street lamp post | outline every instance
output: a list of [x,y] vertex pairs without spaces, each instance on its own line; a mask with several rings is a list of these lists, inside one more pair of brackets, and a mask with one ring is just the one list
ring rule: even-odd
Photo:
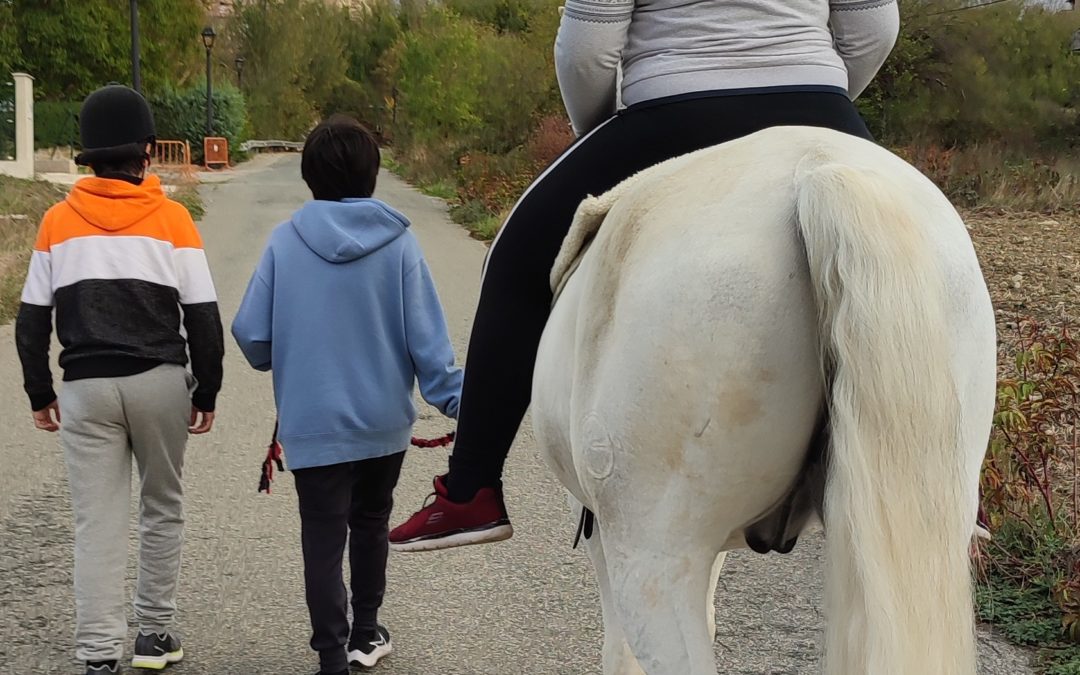
[[237,75],[237,83],[238,89],[242,89],[242,73],[245,60],[244,56],[237,56],[234,62],[235,68]]
[[211,136],[213,132],[212,125],[212,69],[211,52],[216,35],[215,31],[210,25],[202,30],[201,35],[206,52],[206,136]]
[[137,92],[142,93],[140,65],[140,44],[139,31],[138,0],[130,0],[131,49],[132,73],[132,81],[133,87]]

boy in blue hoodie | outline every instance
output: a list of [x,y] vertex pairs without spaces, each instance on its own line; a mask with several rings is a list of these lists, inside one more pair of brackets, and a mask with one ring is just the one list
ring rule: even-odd
[[[456,418],[462,381],[431,275],[406,217],[372,196],[380,163],[379,147],[373,137],[353,118],[335,115],[310,132],[303,150],[301,172],[314,197],[273,231],[232,326],[232,333],[252,368],[272,371],[279,422],[278,438],[295,479],[301,519],[306,596],[313,632],[310,646],[320,654],[320,675],[346,674],[350,665],[371,667],[392,650],[389,632],[376,620],[385,590],[389,519],[392,498],[416,416],[412,395],[416,379],[424,399],[449,417]],[[342,577],[342,558],[348,537],[353,624],[347,620],[347,596]]]

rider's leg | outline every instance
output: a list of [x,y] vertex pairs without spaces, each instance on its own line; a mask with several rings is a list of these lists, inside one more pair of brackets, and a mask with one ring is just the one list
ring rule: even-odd
[[[695,97],[636,107],[621,113],[581,139],[534,182],[513,209],[490,252],[468,350],[456,441],[446,481],[436,481],[436,500],[390,534],[393,548],[423,550],[502,539],[509,536],[508,520],[501,499],[500,479],[505,460],[530,400],[534,360],[550,307],[549,272],[578,205],[586,195],[599,195],[635,173],[670,158],[778,125],[808,125],[828,127],[868,138],[866,128],[850,100],[837,93],[795,92]],[[425,546],[411,546],[423,539]]]
[[[632,110],[612,120],[582,141],[537,179],[514,208],[491,251],[469,344],[457,438],[446,483],[451,501],[466,502],[481,488],[499,484],[507,454],[529,403],[535,355],[551,304],[549,272],[578,205],[585,196],[600,194],[636,172],[674,156],[728,140],[773,124],[817,124],[869,136],[857,114],[844,115],[851,102],[831,94],[810,94],[825,101],[815,109],[792,115],[786,102],[769,105],[768,96],[726,97],[692,100]],[[719,119],[716,110],[727,106],[732,112]],[[800,95],[774,94],[779,97]]]
[[618,157],[625,121],[618,116],[576,144],[533,183],[513,209],[489,253],[478,307],[470,336],[455,447],[451,458],[447,486],[451,501],[467,502],[483,487],[498,485],[506,457],[529,403],[535,357],[552,301],[548,275],[579,203],[589,194],[600,194],[624,179],[629,158]]

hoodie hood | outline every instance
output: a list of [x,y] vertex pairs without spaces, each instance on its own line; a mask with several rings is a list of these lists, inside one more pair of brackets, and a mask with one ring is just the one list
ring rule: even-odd
[[405,216],[379,200],[371,198],[363,199],[348,198],[340,202],[315,200],[306,203],[292,216],[292,223],[299,236],[310,249],[326,261],[333,263],[343,263],[356,260],[372,253],[400,237],[410,224]]
[[77,181],[66,198],[66,203],[83,218],[94,226],[110,231],[122,230],[144,219],[167,202],[158,176],[151,174],[146,176],[139,186],[122,180],[94,177],[88,177]]

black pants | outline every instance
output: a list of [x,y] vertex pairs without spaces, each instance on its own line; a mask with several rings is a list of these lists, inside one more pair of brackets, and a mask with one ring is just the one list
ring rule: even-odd
[[347,609],[348,599],[342,576],[343,553],[348,534],[353,617],[352,633],[362,636],[374,628],[386,587],[386,567],[388,552],[388,522],[393,503],[392,494],[398,480],[405,453],[400,452],[386,457],[294,471],[301,521],[306,597],[313,633],[310,646],[320,654],[321,669],[326,672],[338,672],[348,668],[345,649],[350,637]]
[[589,194],[601,194],[639,171],[676,156],[748,135],[769,127],[795,125],[825,127],[870,139],[870,134],[852,102],[842,93],[816,91],[761,92],[687,97],[656,101],[628,108],[582,138],[535,180],[512,211],[491,251],[469,344],[455,448],[450,461],[449,491],[453,501],[468,501],[479,488],[499,484],[507,454],[530,401],[534,362],[552,299],[548,276],[579,202]]

